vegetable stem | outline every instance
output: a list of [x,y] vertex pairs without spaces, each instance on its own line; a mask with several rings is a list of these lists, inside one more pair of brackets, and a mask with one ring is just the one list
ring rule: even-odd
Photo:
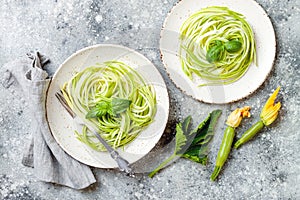
[[149,172],[148,177],[152,178],[152,177],[164,167],[166,166],[164,165],[166,165],[176,157],[176,154],[174,154],[168,158],[164,161],[154,170],[150,173]]
[[222,168],[221,166],[215,166],[214,170],[211,176],[211,180],[214,181],[215,181],[215,180],[219,174]]
[[238,141],[234,144],[234,148],[236,149],[250,140],[265,126],[262,120],[260,120],[247,130]]

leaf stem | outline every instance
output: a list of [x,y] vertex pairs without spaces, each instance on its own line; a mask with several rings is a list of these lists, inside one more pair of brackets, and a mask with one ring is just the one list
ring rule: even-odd
[[152,178],[154,175],[164,167],[172,160],[176,157],[176,154],[174,154],[168,158],[164,161],[155,169],[150,173],[149,172],[148,177]]

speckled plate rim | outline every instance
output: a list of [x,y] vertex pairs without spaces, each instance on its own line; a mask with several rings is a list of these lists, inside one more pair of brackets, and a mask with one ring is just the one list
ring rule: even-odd
[[[235,102],[244,98],[245,98],[253,93],[262,85],[269,75],[273,67],[276,56],[276,38],[274,29],[271,21],[269,17],[262,7],[254,0],[243,1],[235,0],[200,0],[196,1],[190,0],[181,0],[175,4],[166,17],[161,30],[160,37],[160,47],[161,59],[169,77],[176,86],[178,88],[184,93],[199,101],[214,104],[223,104]],[[182,23],[193,13],[208,6],[225,6],[244,15],[253,29],[256,42],[257,58],[258,65],[256,66],[252,63],[248,70],[242,78],[236,82],[228,85],[197,87],[197,82],[200,78],[196,76],[196,81],[191,80],[182,72],[180,61],[177,53],[179,48],[179,30]],[[184,7],[186,9],[182,12],[177,11]],[[254,20],[258,20],[259,24],[253,23]],[[263,38],[267,40],[264,41],[260,40]],[[171,22],[174,26],[169,26]],[[173,28],[176,23],[177,28]]]
[[[148,84],[153,84],[157,96],[157,112],[152,123],[148,127],[142,131],[136,139],[122,148],[117,149],[120,155],[127,159],[131,165],[146,155],[157,144],[163,133],[167,123],[169,112],[169,98],[166,85],[160,73],[154,65],[143,55],[129,48],[123,46],[112,44],[98,44],[96,45],[87,47],[77,51],[65,60],[59,67],[53,76],[46,95],[46,115],[49,128],[55,140],[64,151],[75,159],[87,165],[99,168],[116,168],[117,165],[107,152],[98,152],[93,150],[82,143],[75,138],[74,131],[77,127],[73,123],[72,119],[59,103],[55,97],[55,92],[58,91],[63,83],[68,80],[78,71],[97,62],[103,62],[109,60],[116,59],[129,65],[138,71],[146,80]],[[83,65],[77,60],[88,55],[89,61],[84,60]],[[99,56],[99,53],[105,53]]]

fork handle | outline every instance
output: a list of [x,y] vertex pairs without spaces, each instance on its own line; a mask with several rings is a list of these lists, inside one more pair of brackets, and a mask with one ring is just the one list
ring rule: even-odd
[[133,175],[133,173],[132,169],[129,165],[129,162],[120,156],[118,152],[114,150],[110,152],[111,157],[116,161],[120,170],[120,171],[124,171],[127,174],[131,176]]
[[104,146],[110,154],[110,155],[117,163],[120,171],[124,171],[127,174],[132,176],[133,174],[133,172],[130,166],[129,167],[129,162],[120,156],[118,152],[113,149],[97,132],[92,129],[90,129],[94,134],[97,138]]

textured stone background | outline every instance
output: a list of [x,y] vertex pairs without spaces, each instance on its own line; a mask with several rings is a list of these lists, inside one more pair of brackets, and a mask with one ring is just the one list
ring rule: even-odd
[[[205,104],[194,100],[181,93],[167,76],[159,57],[159,39],[160,29],[168,12],[177,0],[162,0],[146,1],[130,0],[126,1],[116,0],[109,1],[105,0],[46,0],[42,1],[34,0],[2,0],[0,6],[0,67],[5,63],[23,55],[32,50],[37,50],[49,56],[52,62],[48,67],[48,71],[53,74],[57,68],[70,54],[84,47],[99,43],[110,43],[123,45],[134,49],[143,54],[153,62],[164,77],[169,89],[171,105],[170,119],[166,133],[171,132],[176,122],[189,114],[193,116],[194,121],[199,122],[212,110],[218,108],[224,111],[216,130],[216,134],[211,148],[209,164],[205,167],[181,158],[152,179],[139,175],[133,179],[125,176],[113,170],[93,169],[99,183],[83,191],[76,191],[68,188],[37,181],[34,175],[33,169],[25,167],[21,164],[22,152],[30,137],[30,124],[31,120],[28,105],[17,87],[6,89],[0,86],[0,199],[186,199],[300,199],[300,163],[299,106],[300,102],[299,91],[300,35],[300,0],[257,0],[269,15],[273,23],[277,37],[278,50],[274,69],[266,81],[253,95],[239,102],[221,106]],[[279,97],[283,105],[279,118],[271,127],[266,129],[253,141],[237,151],[233,151],[219,180],[215,183],[209,180],[219,145],[221,141],[224,128],[225,115],[238,106],[248,105],[252,106],[253,117],[246,120],[251,124],[256,120],[261,108],[269,95],[279,84],[282,88]],[[241,133],[247,126],[237,130]]]

